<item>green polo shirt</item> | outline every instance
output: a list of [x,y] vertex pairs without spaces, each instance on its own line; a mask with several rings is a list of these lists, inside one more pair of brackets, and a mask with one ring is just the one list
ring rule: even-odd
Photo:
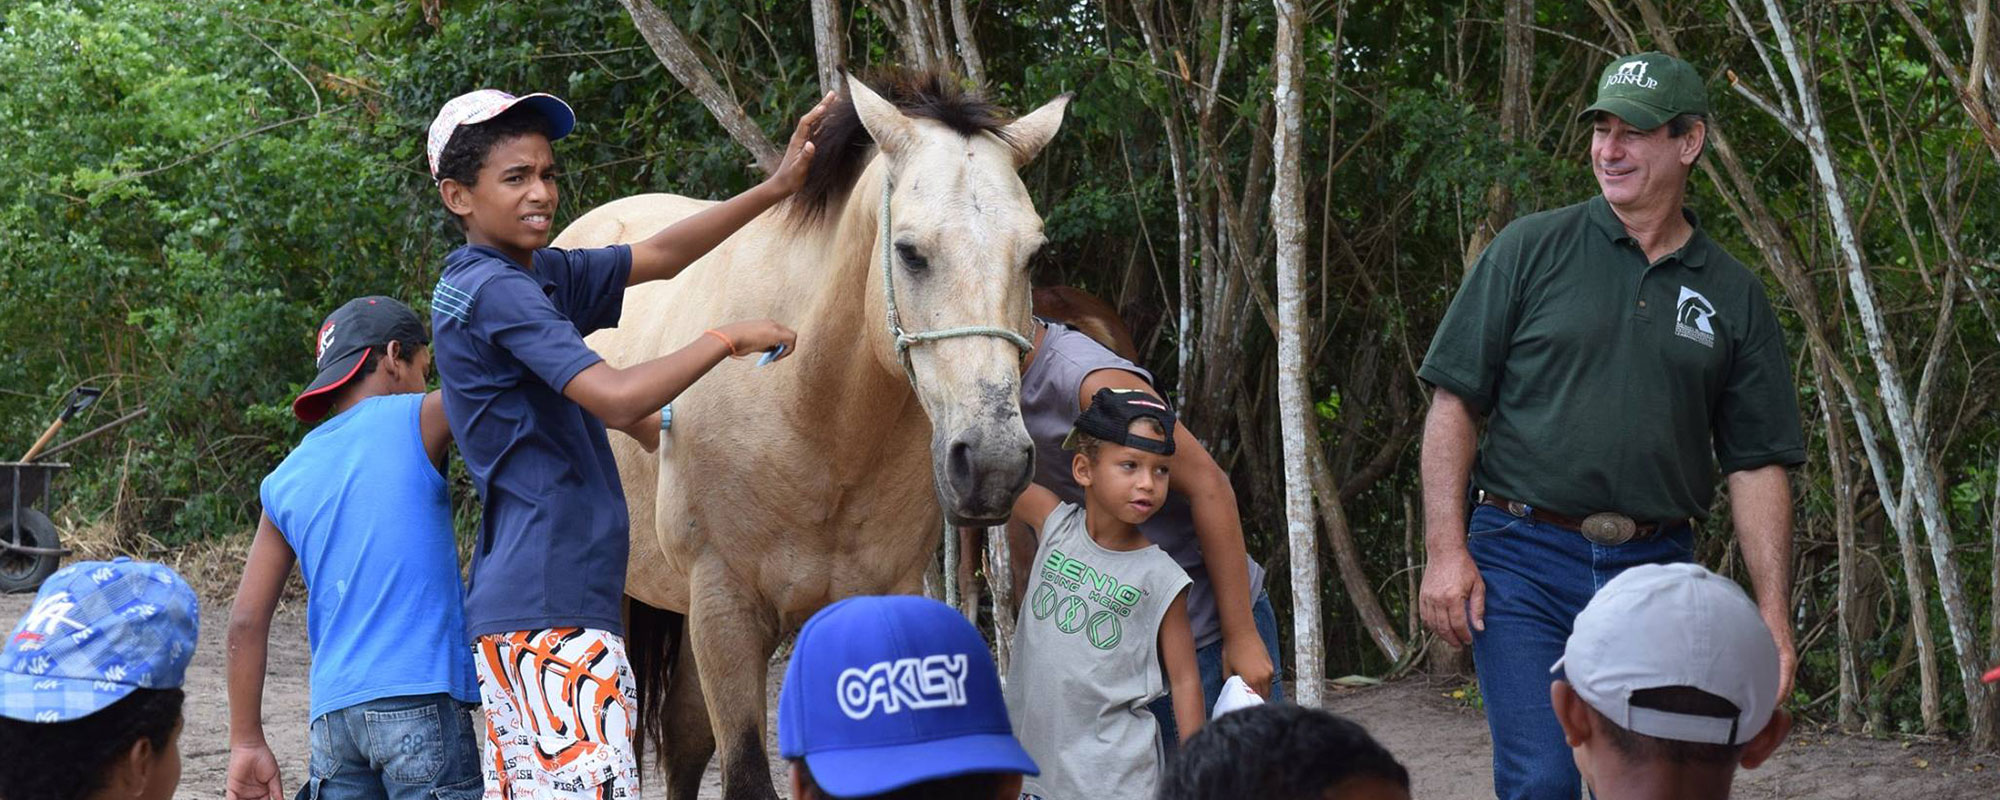
[[1783,335],[1759,279],[1696,227],[1686,246],[1652,264],[1601,195],[1583,203],[1522,218],[1505,228],[1477,259],[1442,322],[1419,371],[1420,378],[1463,399],[1488,419],[1471,476],[1477,488],[1573,517],[1614,510],[1643,521],[1705,516],[1714,495],[1717,465],[1724,472],[1804,462],[1806,453]]

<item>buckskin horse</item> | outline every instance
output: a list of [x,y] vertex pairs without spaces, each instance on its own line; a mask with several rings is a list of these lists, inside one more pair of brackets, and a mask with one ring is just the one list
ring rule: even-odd
[[[1062,122],[1067,95],[1013,120],[951,76],[901,72],[871,88],[854,78],[814,135],[817,155],[801,192],[748,225],[675,279],[630,289],[620,327],[592,335],[589,344],[615,363],[634,363],[686,344],[711,325],[768,316],[798,330],[798,354],[764,368],[747,359],[726,362],[677,398],[656,454],[620,438],[614,445],[632,519],[626,638],[640,694],[638,729],[658,754],[671,798],[693,798],[718,743],[726,798],[774,798],[765,745],[767,663],[782,636],[834,600],[853,595],[918,592],[944,525],[986,526],[1002,520],[1031,475],[1032,445],[1019,415],[1019,369],[1032,323],[1027,260],[1043,242],[1041,221],[1017,172],[1053,138]],[[558,247],[586,247],[638,240],[709,204],[685,197],[653,193],[616,200],[584,214],[554,241]]]

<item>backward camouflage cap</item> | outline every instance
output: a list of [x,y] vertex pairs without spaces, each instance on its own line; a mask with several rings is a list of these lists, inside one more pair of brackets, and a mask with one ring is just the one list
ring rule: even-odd
[[1609,113],[1642,130],[1652,130],[1682,114],[1708,114],[1708,106],[1702,78],[1687,61],[1659,52],[1649,52],[1620,58],[1607,65],[1598,78],[1596,101],[1578,116],[1587,122],[1597,111]]

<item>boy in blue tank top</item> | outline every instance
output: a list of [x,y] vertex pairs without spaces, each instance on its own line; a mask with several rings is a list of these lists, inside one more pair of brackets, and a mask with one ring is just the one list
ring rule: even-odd
[[483,789],[471,714],[479,699],[471,653],[463,642],[462,590],[443,464],[450,435],[439,392],[425,393],[430,341],[416,313],[391,297],[364,297],[346,303],[327,318],[317,334],[317,376],[293,402],[294,415],[308,424],[325,418],[261,484],[263,511],[227,629],[231,756],[227,773],[228,800],[278,800],[283,797],[279,768],[261,727],[261,706],[270,620],[295,558],[306,583],[311,662],[311,757],[303,800],[471,800]]

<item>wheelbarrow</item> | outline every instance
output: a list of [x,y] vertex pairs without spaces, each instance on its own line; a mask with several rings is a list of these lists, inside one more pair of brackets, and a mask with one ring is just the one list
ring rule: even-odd
[[57,530],[49,517],[34,507],[46,494],[53,476],[70,467],[67,462],[0,462],[0,592],[24,592],[36,590],[44,579],[55,571],[61,558],[72,552],[60,546]]
[[48,516],[34,507],[46,497],[55,474],[70,468],[70,463],[36,460],[65,450],[146,413],[144,406],[111,422],[45,450],[59,429],[102,395],[99,390],[81,386],[70,394],[58,418],[18,462],[0,462],[0,592],[33,592],[58,566],[61,558],[73,552],[61,546],[58,531]]

